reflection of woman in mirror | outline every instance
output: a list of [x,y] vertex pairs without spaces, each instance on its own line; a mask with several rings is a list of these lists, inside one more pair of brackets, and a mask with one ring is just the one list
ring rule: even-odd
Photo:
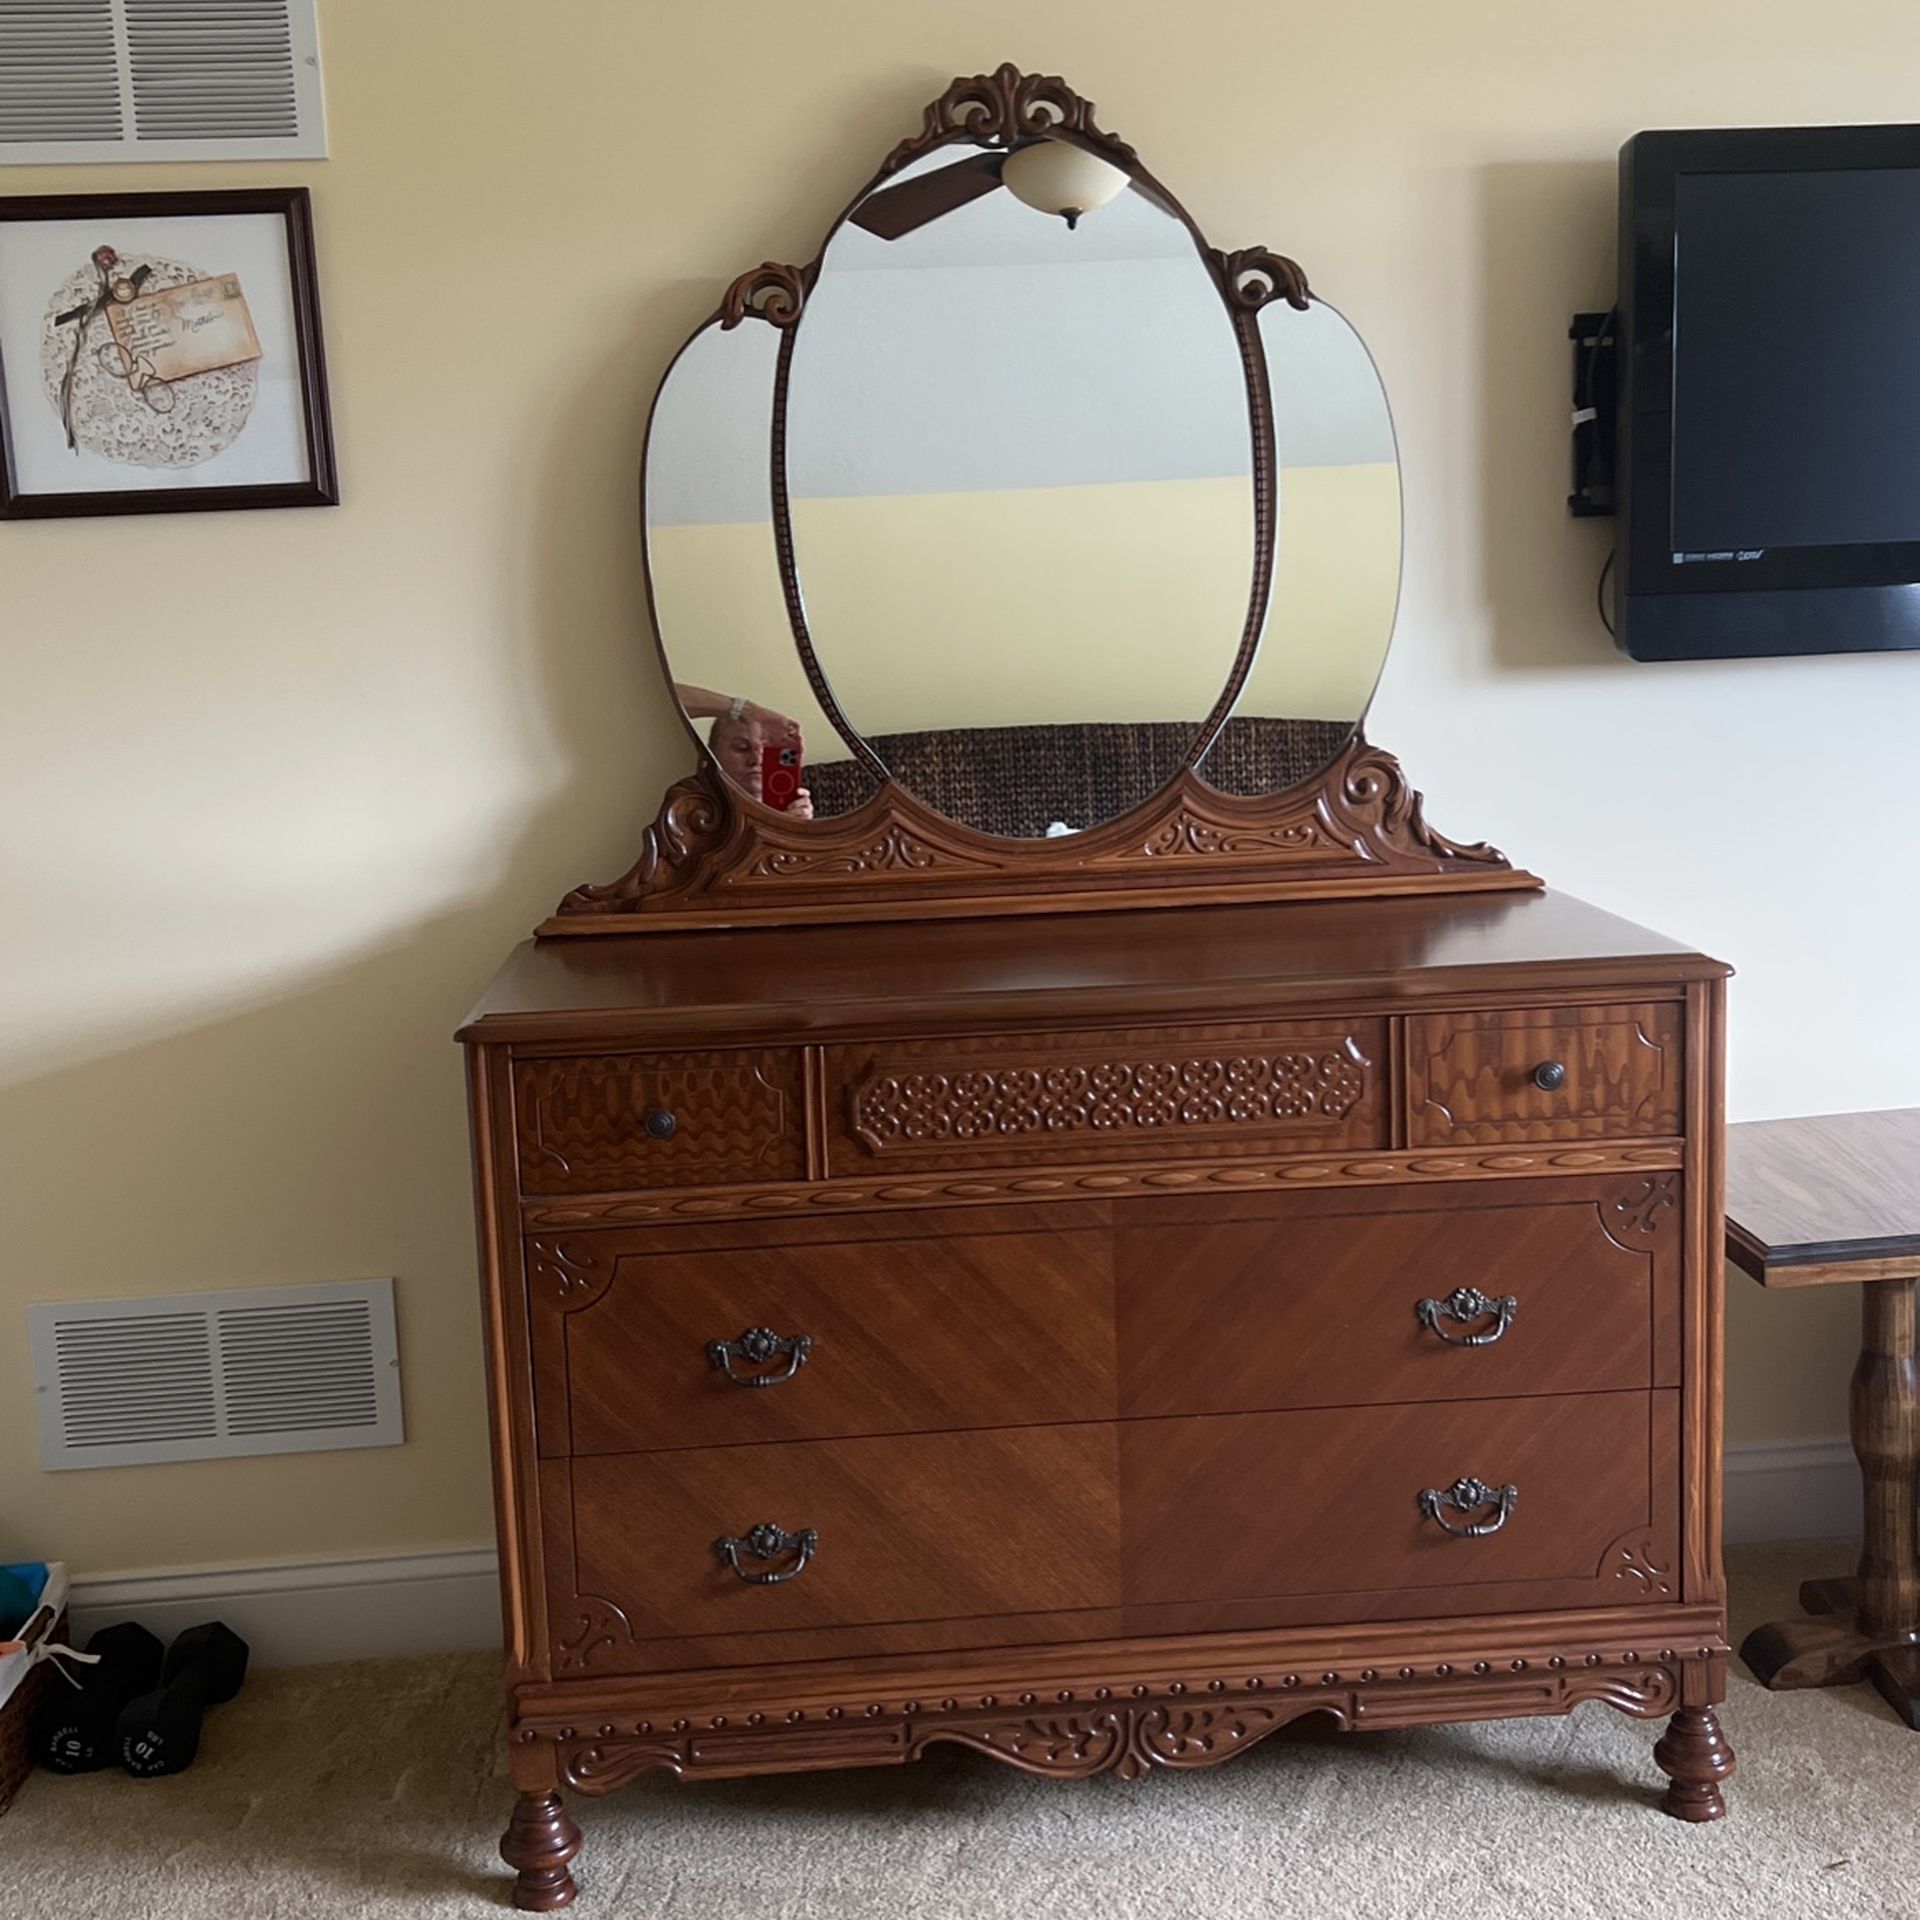
[[[677,680],[674,689],[689,719],[712,721],[707,738],[710,752],[730,779],[755,799],[764,800],[764,768],[768,749],[791,748],[798,767],[803,749],[801,728],[797,720],[739,696],[730,696]],[[784,810],[791,817],[812,819],[814,810],[809,790],[801,784]]]

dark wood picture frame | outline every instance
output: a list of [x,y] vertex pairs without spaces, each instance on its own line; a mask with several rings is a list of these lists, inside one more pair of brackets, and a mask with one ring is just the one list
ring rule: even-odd
[[15,453],[7,364],[0,351],[0,520],[337,505],[340,498],[332,431],[318,292],[311,196],[305,187],[123,193],[0,196],[0,223],[275,215],[285,223],[288,280],[301,379],[301,418],[309,469],[306,480],[263,484],[35,493],[22,491]]

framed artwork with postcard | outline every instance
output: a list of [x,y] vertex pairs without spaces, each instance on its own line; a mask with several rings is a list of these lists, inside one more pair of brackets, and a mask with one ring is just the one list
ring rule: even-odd
[[308,191],[288,189],[0,197],[0,518],[338,504]]

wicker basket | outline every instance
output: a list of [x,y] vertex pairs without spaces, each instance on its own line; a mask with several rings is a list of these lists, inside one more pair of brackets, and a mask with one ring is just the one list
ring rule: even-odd
[[[67,1624],[64,1569],[57,1578],[49,1580],[45,1597],[17,1638],[30,1663],[0,1707],[0,1814],[5,1812],[33,1765],[32,1733],[35,1713],[48,1685],[59,1684],[48,1661],[30,1659],[34,1650],[47,1643],[64,1640]],[[0,1666],[21,1660],[20,1654],[11,1654]]]

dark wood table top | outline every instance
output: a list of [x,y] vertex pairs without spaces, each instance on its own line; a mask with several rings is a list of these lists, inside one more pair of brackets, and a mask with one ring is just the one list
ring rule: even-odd
[[1764,1285],[1782,1287],[1920,1277],[1920,1108],[1742,1123],[1728,1128],[1726,1212],[1728,1259]]

